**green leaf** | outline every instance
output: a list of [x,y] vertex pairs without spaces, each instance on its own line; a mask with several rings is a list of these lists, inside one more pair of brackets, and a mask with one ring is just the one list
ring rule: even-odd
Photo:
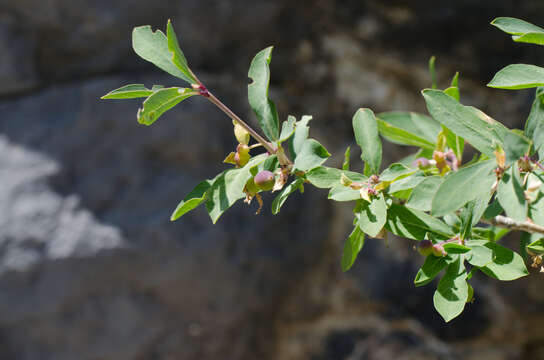
[[492,262],[493,258],[493,252],[491,248],[484,246],[490,242],[483,240],[471,240],[466,243],[471,249],[470,253],[466,257],[467,261],[472,265],[478,267],[483,267]]
[[170,74],[191,83],[195,82],[178,68],[174,62],[172,53],[169,48],[169,42],[165,34],[159,30],[153,32],[150,26],[148,25],[134,28],[132,35],[132,45],[135,52],[142,58],[152,63],[156,66]]
[[527,246],[528,249],[534,252],[540,253],[544,253],[544,239],[542,238],[533,242],[528,245]]
[[494,20],[491,24],[496,26],[500,29],[507,33],[511,34],[514,41],[518,42],[538,44],[539,45],[544,45],[544,29],[532,24],[522,20],[514,18],[502,17]]
[[162,114],[176,105],[180,102],[190,97],[199,94],[192,89],[172,87],[174,88],[164,88],[156,91],[143,102],[143,107],[138,110],[137,117],[139,123],[147,125],[150,125],[156,121]]
[[471,251],[471,248],[465,246],[457,243],[447,243],[443,245],[444,250],[449,254],[462,254]]
[[172,55],[172,61],[177,68],[183,73],[185,77],[183,79],[191,84],[198,84],[198,81],[190,70],[186,59],[181,49],[176,35],[174,29],[170,20],[168,20],[167,25],[167,38],[168,48]]
[[432,201],[432,213],[436,216],[443,216],[460,208],[468,202],[477,198],[484,193],[490,193],[493,184],[496,178],[493,170],[496,166],[495,160],[487,160],[489,161],[480,162],[460,169],[459,171],[450,173],[445,179],[439,187]]
[[447,262],[445,257],[438,257],[430,255],[426,257],[425,263],[423,265],[416,275],[414,283],[416,287],[423,286],[430,282],[447,266]]
[[271,54],[274,47],[268,47],[257,54],[253,59],[247,76],[254,81],[248,87],[248,96],[249,102],[258,119],[260,125],[265,135],[272,141],[278,140],[279,132],[279,123],[278,116],[275,105],[268,97],[268,91],[270,79],[270,71],[269,66],[271,59]]
[[521,157],[528,153],[530,145],[530,140],[523,135],[511,130],[504,128],[498,128],[497,133],[501,136],[503,143],[504,150],[506,154],[506,166],[516,161]]
[[408,207],[419,210],[424,211],[430,211],[433,198],[435,194],[442,182],[443,178],[439,176],[430,176],[432,177],[427,177],[419,184],[415,187],[410,196],[406,204]]
[[488,86],[493,88],[508,89],[521,89],[532,88],[544,85],[544,68],[533,65],[525,64],[511,64],[500,70],[487,85]]
[[176,220],[188,212],[194,209],[201,204],[206,201],[207,197],[207,192],[210,187],[210,180],[206,180],[201,182],[180,202],[177,207],[172,214],[170,220],[175,221]]
[[[361,157],[365,164],[365,175],[377,174],[381,165],[382,155],[382,147],[380,139],[378,135],[378,127],[376,119],[373,112],[369,109],[359,109],[355,114],[353,118],[353,126],[356,142],[361,148],[362,152]],[[368,166],[368,172],[366,171]]]
[[464,267],[461,263],[461,259],[458,259],[449,265],[444,276],[442,278],[439,283],[433,298],[435,308],[447,323],[462,313],[468,298],[468,285],[466,281],[467,277],[466,269]]
[[345,170],[349,170],[350,168],[350,149],[349,145],[346,149],[344,156],[344,160],[342,165],[342,169]]
[[276,155],[269,155],[264,162],[260,163],[257,168],[252,169],[253,173],[251,174],[256,175],[259,171],[266,170],[267,170],[274,173],[278,168],[279,167],[279,163],[278,159]]
[[205,205],[214,225],[221,215],[238,200],[245,197],[243,190],[246,183],[253,175],[251,170],[267,159],[267,154],[261,154],[252,158],[244,167],[226,170],[213,180],[208,191],[208,200]]
[[544,225],[544,194],[540,191],[535,201],[531,202],[529,210],[530,212],[530,217],[534,223],[541,225]]
[[417,169],[410,168],[402,164],[398,163],[393,163],[379,175],[380,181],[387,181],[391,182],[402,179],[415,173]]
[[435,235],[438,237],[445,239],[453,237],[454,235],[449,226],[444,223],[440,220],[424,212],[409,208],[394,203],[389,207],[387,220],[385,228],[394,234],[399,236],[416,240],[423,240],[428,232]]
[[544,45],[544,33],[526,33],[526,34],[519,36],[514,36],[512,37],[515,42],[528,43],[530,43],[540,45]]
[[341,263],[342,271],[346,272],[351,268],[354,263],[356,259],[358,254],[361,250],[364,245],[364,234],[358,226],[355,227],[349,236],[346,240],[344,247]]
[[539,159],[544,159],[544,123],[539,123],[536,128],[534,134],[533,133],[534,148],[538,151]]
[[380,134],[389,141],[397,144],[417,146],[431,150],[435,149],[437,136],[440,130],[440,124],[430,117],[420,114],[412,112],[387,112],[378,114],[377,120]]
[[302,186],[303,182],[302,178],[298,178],[292,182],[288,185],[283,188],[273,201],[271,206],[272,208],[272,212],[275,216],[278,213],[290,194],[291,194]]
[[475,148],[491,158],[495,158],[493,152],[495,148],[494,144],[502,144],[502,141],[496,133],[497,122],[476,109],[464,106],[448,95],[441,91],[426,89],[423,93],[429,113],[437,120],[458,136],[460,136],[470,143]]
[[520,255],[496,243],[491,242],[471,240],[466,244],[472,248],[466,259],[473,265],[479,267],[482,272],[489,276],[502,281],[509,281],[517,279],[528,274],[525,264]]
[[341,178],[342,174],[346,175],[350,180],[355,181],[362,182],[367,181],[368,178],[361,174],[355,172],[347,171],[342,170],[330,167],[320,166],[313,169],[306,173],[306,179],[313,185],[319,188],[330,188],[341,185]]
[[387,218],[387,208],[383,194],[381,192],[378,197],[372,199],[370,203],[365,200],[360,200],[354,210],[356,216],[358,220],[358,225],[364,233],[368,234],[369,236],[373,238],[378,235],[384,226]]
[[460,162],[462,159],[464,148],[464,139],[461,137],[456,135],[450,130],[446,127],[442,125],[442,128],[446,136],[446,141],[447,145],[454,153],[456,157]]
[[428,64],[429,70],[431,76],[431,80],[432,88],[435,89],[437,88],[437,80],[435,66],[436,58],[435,56],[431,56],[431,57]]
[[459,88],[457,87],[449,87],[444,90],[444,93],[455,99],[456,101],[460,101],[460,95]]
[[509,217],[517,221],[525,221],[527,218],[528,204],[525,198],[524,190],[522,184],[522,180],[520,177],[518,166],[511,166],[504,174],[498,185],[497,196],[498,201]]
[[469,201],[461,210],[460,213],[461,226],[460,227],[460,237],[462,241],[471,237],[472,232],[474,212],[477,202],[476,200]]
[[521,277],[528,275],[528,272],[524,262],[520,255],[510,250],[495,243],[491,242],[485,246],[492,248],[493,256],[492,262],[488,264],[480,270],[487,275],[502,281],[508,281],[515,280]]
[[508,17],[498,17],[490,23],[495,26],[501,30],[509,34],[514,35],[521,35],[527,33],[534,33],[532,32],[540,33],[544,33],[544,29],[525,21],[516,18]]
[[[457,72],[454,74],[454,78],[453,76],[450,87],[454,87],[459,88],[458,81],[459,83],[459,72]],[[460,100],[458,99],[457,99],[458,101]]]
[[294,161],[294,168],[301,171],[307,171],[319,166],[325,162],[330,155],[328,152],[320,143],[313,139],[307,139],[302,146]]
[[279,138],[278,143],[281,143],[287,140],[293,135],[294,135],[295,129],[296,118],[294,116],[290,115],[289,115],[287,120],[282,123],[281,133],[280,134]]
[[490,219],[496,216],[501,214],[504,211],[499,202],[495,199],[492,203],[489,204],[484,212],[483,217],[486,219]]
[[117,89],[111,91],[107,94],[101,97],[101,99],[127,99],[147,97],[153,94],[153,91],[148,89],[142,84],[130,84]]
[[312,116],[304,115],[300,121],[296,122],[295,127],[295,131],[294,136],[289,139],[289,150],[293,158],[296,158],[301,150],[304,143],[307,139],[309,134],[309,128],[308,123],[312,120]]
[[[535,92],[535,98],[532,105],[530,113],[525,124],[525,128],[524,132],[525,136],[534,140],[533,136],[535,131],[539,124],[544,124],[544,101],[543,103],[544,95],[544,87],[538,87]],[[538,148],[535,140],[535,150],[538,150]]]
[[422,182],[428,178],[422,175],[422,172],[416,172],[416,173],[393,182],[388,188],[388,192],[392,194],[399,192],[399,191],[410,190],[414,188]]
[[329,199],[341,202],[346,201],[352,201],[361,199],[361,195],[359,190],[355,190],[345,186],[340,185],[332,188],[331,189],[328,195]]

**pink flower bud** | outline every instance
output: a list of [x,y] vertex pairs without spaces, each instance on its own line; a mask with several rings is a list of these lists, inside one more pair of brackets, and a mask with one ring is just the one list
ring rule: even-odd
[[432,247],[432,252],[434,256],[438,257],[442,257],[447,255],[447,253],[444,248],[442,244],[434,244]]
[[377,175],[373,174],[374,175],[371,175],[368,181],[369,185],[375,185],[379,183],[379,177]]
[[429,159],[422,157],[418,158],[413,162],[413,165],[418,167],[419,168],[427,168],[431,166]]

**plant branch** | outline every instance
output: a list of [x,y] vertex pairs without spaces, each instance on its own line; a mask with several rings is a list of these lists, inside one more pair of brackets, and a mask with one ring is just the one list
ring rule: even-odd
[[215,105],[233,120],[237,122],[241,126],[250,133],[251,136],[258,142],[271,154],[276,154],[277,150],[276,146],[272,144],[265,139],[254,130],[234,113],[224,104],[210,92],[208,91],[209,96],[207,98]]
[[537,233],[544,234],[544,226],[543,226],[527,221],[520,222],[504,216],[499,215],[489,219],[482,219],[481,221],[485,223],[513,230],[519,230],[524,231],[530,233]]

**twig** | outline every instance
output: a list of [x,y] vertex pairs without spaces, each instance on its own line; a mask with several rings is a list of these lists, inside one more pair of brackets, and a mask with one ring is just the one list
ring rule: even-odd
[[512,219],[504,216],[499,215],[489,219],[482,219],[481,221],[485,223],[513,230],[519,230],[531,233],[537,233],[544,234],[544,226],[538,225],[528,221],[519,222]]
[[226,114],[233,120],[234,120],[247,131],[248,131],[253,138],[258,142],[271,154],[276,154],[277,149],[274,145],[270,143],[260,135],[241,119],[234,113],[224,104],[218,99],[210,92],[208,92],[209,96],[207,98],[215,105]]

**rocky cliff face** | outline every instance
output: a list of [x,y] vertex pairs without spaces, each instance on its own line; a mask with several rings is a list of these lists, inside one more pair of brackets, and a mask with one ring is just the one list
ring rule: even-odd
[[[212,90],[246,118],[252,118],[245,100],[247,67],[253,54],[271,44],[277,45],[272,64],[272,94],[282,114],[314,114],[313,133],[336,155],[352,142],[350,119],[356,108],[425,110],[419,91],[430,83],[425,64],[431,54],[438,55],[439,79],[443,85],[459,69],[463,102],[477,106],[513,127],[528,114],[531,93],[488,91],[483,85],[499,67],[511,62],[537,62],[543,56],[532,47],[512,44],[507,37],[486,24],[496,15],[518,16],[538,23],[544,7],[540,2],[486,1],[420,1],[415,5],[400,1],[259,1],[182,1],[176,2],[49,0],[0,0],[0,205],[0,358],[17,360],[126,359],[478,359],[544,359],[543,293],[538,273],[509,285],[478,277],[474,280],[476,300],[459,319],[446,326],[432,308],[432,288],[414,288],[411,283],[421,259],[406,240],[368,241],[353,270],[341,274],[338,259],[351,222],[350,208],[326,201],[324,192],[308,188],[305,194],[291,197],[280,215],[253,216],[254,209],[238,204],[213,227],[202,208],[171,224],[169,214],[195,183],[216,173],[225,154],[234,146],[229,120],[202,99],[190,99],[147,128],[134,121],[139,101],[109,102],[97,100],[106,92],[127,83],[168,84],[174,81],[137,58],[130,49],[130,31],[135,25],[150,24],[161,26],[171,17],[190,61]],[[389,159],[400,158],[406,149],[390,146],[386,149]]]

